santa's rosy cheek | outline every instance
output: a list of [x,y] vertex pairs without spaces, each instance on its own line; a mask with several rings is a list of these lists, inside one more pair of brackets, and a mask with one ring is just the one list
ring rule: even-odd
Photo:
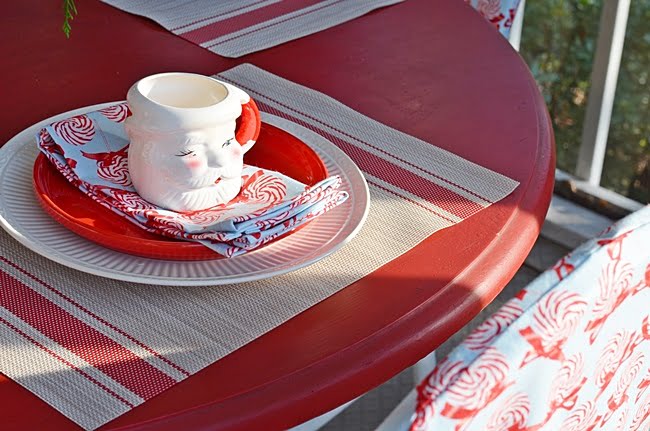
[[202,165],[202,163],[200,159],[193,157],[185,161],[186,166],[191,169],[197,169],[201,167]]

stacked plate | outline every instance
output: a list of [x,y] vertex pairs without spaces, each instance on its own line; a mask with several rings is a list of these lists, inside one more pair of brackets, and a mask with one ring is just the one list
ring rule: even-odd
[[302,227],[252,252],[230,259],[223,258],[200,244],[164,238],[146,232],[91,200],[67,182],[38,151],[35,141],[36,134],[45,125],[58,120],[111,106],[115,102],[78,109],[50,118],[23,131],[0,148],[0,224],[17,240],[37,253],[69,267],[109,278],[151,284],[180,285],[218,285],[262,279],[286,273],[314,263],[339,249],[356,235],[366,218],[369,206],[368,188],[361,171],[338,147],[313,132],[281,118],[265,114],[259,139],[247,156],[246,163],[280,172],[310,186],[331,175],[341,175],[343,188],[351,195],[346,202]]

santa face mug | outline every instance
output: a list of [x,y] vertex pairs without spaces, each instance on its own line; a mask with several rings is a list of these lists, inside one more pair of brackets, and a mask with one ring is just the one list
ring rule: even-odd
[[[133,185],[138,193],[147,201],[167,209],[181,212],[205,209],[231,200],[240,192],[244,153],[250,149],[259,135],[261,122],[259,113],[254,101],[243,91],[231,85],[206,76],[188,73],[164,73],[147,77],[135,83],[128,91],[127,102],[133,114],[125,121],[125,128],[130,141],[128,156],[129,171]],[[236,121],[241,115],[240,124],[236,131]]]

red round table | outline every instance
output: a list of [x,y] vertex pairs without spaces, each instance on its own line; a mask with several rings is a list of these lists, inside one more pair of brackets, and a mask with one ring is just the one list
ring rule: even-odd
[[[0,115],[0,142],[4,142],[23,129],[47,117],[79,107],[125,98],[126,89],[142,76],[165,71],[188,71],[211,75],[247,61],[277,75],[325,93],[368,116],[519,181],[520,185],[511,195],[461,223],[438,232],[407,253],[186,380],[100,429],[272,429],[289,427],[323,413],[375,387],[422,358],[456,332],[496,296],[520,266],[537,237],[551,198],[554,167],[553,137],[546,109],[533,79],[520,57],[495,30],[461,0],[410,0],[307,37],[235,60],[223,58],[169,33],[151,21],[122,12],[96,1],[79,0],[70,40],[60,32],[62,20],[61,2],[24,1],[5,4],[0,52],[4,66],[0,71],[5,106]],[[0,375],[1,429],[78,429],[75,424],[14,382]]]

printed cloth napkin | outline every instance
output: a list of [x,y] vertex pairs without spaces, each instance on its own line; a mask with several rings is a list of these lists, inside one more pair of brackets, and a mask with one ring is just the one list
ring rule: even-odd
[[402,2],[404,0],[247,0],[229,1],[187,0],[180,2],[176,0],[103,0],[104,2],[127,12],[152,19],[173,33],[193,43],[225,57],[237,58],[247,54],[265,49],[324,30],[356,18],[376,9]]
[[182,213],[163,209],[141,198],[132,185],[128,170],[128,139],[122,123],[130,113],[125,102],[93,112],[54,122],[40,131],[37,138],[39,149],[70,182],[90,198],[150,232],[170,237],[200,242],[223,256],[233,257],[254,249],[306,223],[344,202],[349,195],[340,189],[341,179],[335,175],[312,186],[307,186],[280,173],[252,166],[245,166],[242,175],[242,190],[232,201],[203,210]]
[[471,431],[502,430],[553,431],[605,430],[614,431],[646,431],[650,429],[650,317],[648,310],[650,299],[650,255],[647,250],[650,239],[650,206],[646,206],[610,227],[562,258],[509,300],[494,314],[483,322],[418,385],[415,413],[411,419],[410,431],[455,430]]

